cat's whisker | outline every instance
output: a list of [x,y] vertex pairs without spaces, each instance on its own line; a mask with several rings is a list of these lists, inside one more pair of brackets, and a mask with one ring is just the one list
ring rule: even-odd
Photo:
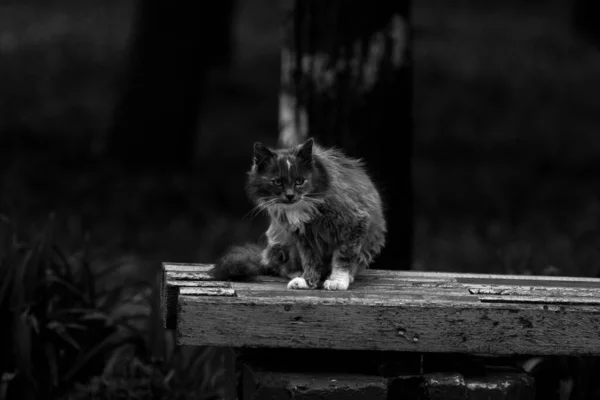
[[244,215],[243,219],[250,217],[250,220],[254,219],[261,211],[265,211],[269,205],[273,204],[276,200],[277,199],[270,199],[268,200],[259,202],[256,206],[251,209],[248,213]]
[[261,202],[254,207],[247,213],[244,215],[243,219],[250,217],[250,219],[252,219],[256,216],[255,215],[259,213],[262,209],[263,202]]
[[268,211],[268,208],[277,203],[277,199],[274,198],[266,201],[260,204],[260,206],[258,210],[259,212],[262,211]]
[[249,218],[249,220],[250,220],[254,219],[257,214],[261,211],[260,206],[259,207],[258,205],[253,208],[247,213],[242,217],[243,220]]
[[254,207],[243,216],[242,219],[243,220],[245,219],[254,212],[254,210],[258,208],[258,205]]

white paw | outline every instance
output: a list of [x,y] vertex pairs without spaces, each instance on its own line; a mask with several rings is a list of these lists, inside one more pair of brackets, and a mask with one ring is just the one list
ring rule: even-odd
[[288,289],[310,289],[305,279],[300,277],[296,277],[289,282],[287,286]]
[[286,275],[289,279],[293,279],[301,276],[302,273],[298,271],[294,272],[291,272],[286,274]]
[[348,290],[350,284],[353,280],[352,275],[346,270],[340,270],[334,266],[333,270],[328,279],[324,282],[323,287],[326,290]]
[[349,283],[350,285],[349,279],[326,279],[322,287],[326,290],[347,290],[349,287]]

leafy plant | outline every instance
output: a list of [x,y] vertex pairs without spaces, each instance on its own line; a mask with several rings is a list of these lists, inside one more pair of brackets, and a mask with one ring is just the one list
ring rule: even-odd
[[[92,394],[97,398],[117,399],[122,398],[211,398],[208,389],[216,393],[221,377],[218,351],[213,349],[199,349],[185,352],[175,346],[170,332],[163,330],[157,293],[152,282],[128,282],[106,290],[99,290],[97,286],[98,275],[93,273],[87,260],[66,256],[52,242],[54,224],[52,219],[45,229],[28,242],[22,242],[14,229],[5,221],[0,227],[0,320],[4,325],[0,332],[0,400],[11,398],[35,399],[40,398],[84,398]],[[134,312],[122,312],[127,306]],[[104,274],[117,273],[107,270]]]

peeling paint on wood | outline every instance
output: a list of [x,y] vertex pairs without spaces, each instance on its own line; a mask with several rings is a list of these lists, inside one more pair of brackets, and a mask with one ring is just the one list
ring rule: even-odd
[[178,343],[184,345],[207,345],[245,347],[357,349],[426,352],[450,352],[486,354],[529,354],[600,355],[600,279],[584,278],[458,274],[412,271],[366,271],[347,292],[331,292],[322,290],[302,291],[287,290],[285,280],[262,277],[255,282],[222,282],[180,279],[181,273],[202,276],[213,266],[207,265],[167,265],[164,269],[162,303],[166,327],[177,328]]

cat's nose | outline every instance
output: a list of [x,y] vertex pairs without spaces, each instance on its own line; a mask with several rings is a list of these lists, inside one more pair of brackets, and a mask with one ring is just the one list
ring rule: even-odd
[[288,201],[292,201],[294,199],[295,195],[296,194],[286,194],[286,197]]

